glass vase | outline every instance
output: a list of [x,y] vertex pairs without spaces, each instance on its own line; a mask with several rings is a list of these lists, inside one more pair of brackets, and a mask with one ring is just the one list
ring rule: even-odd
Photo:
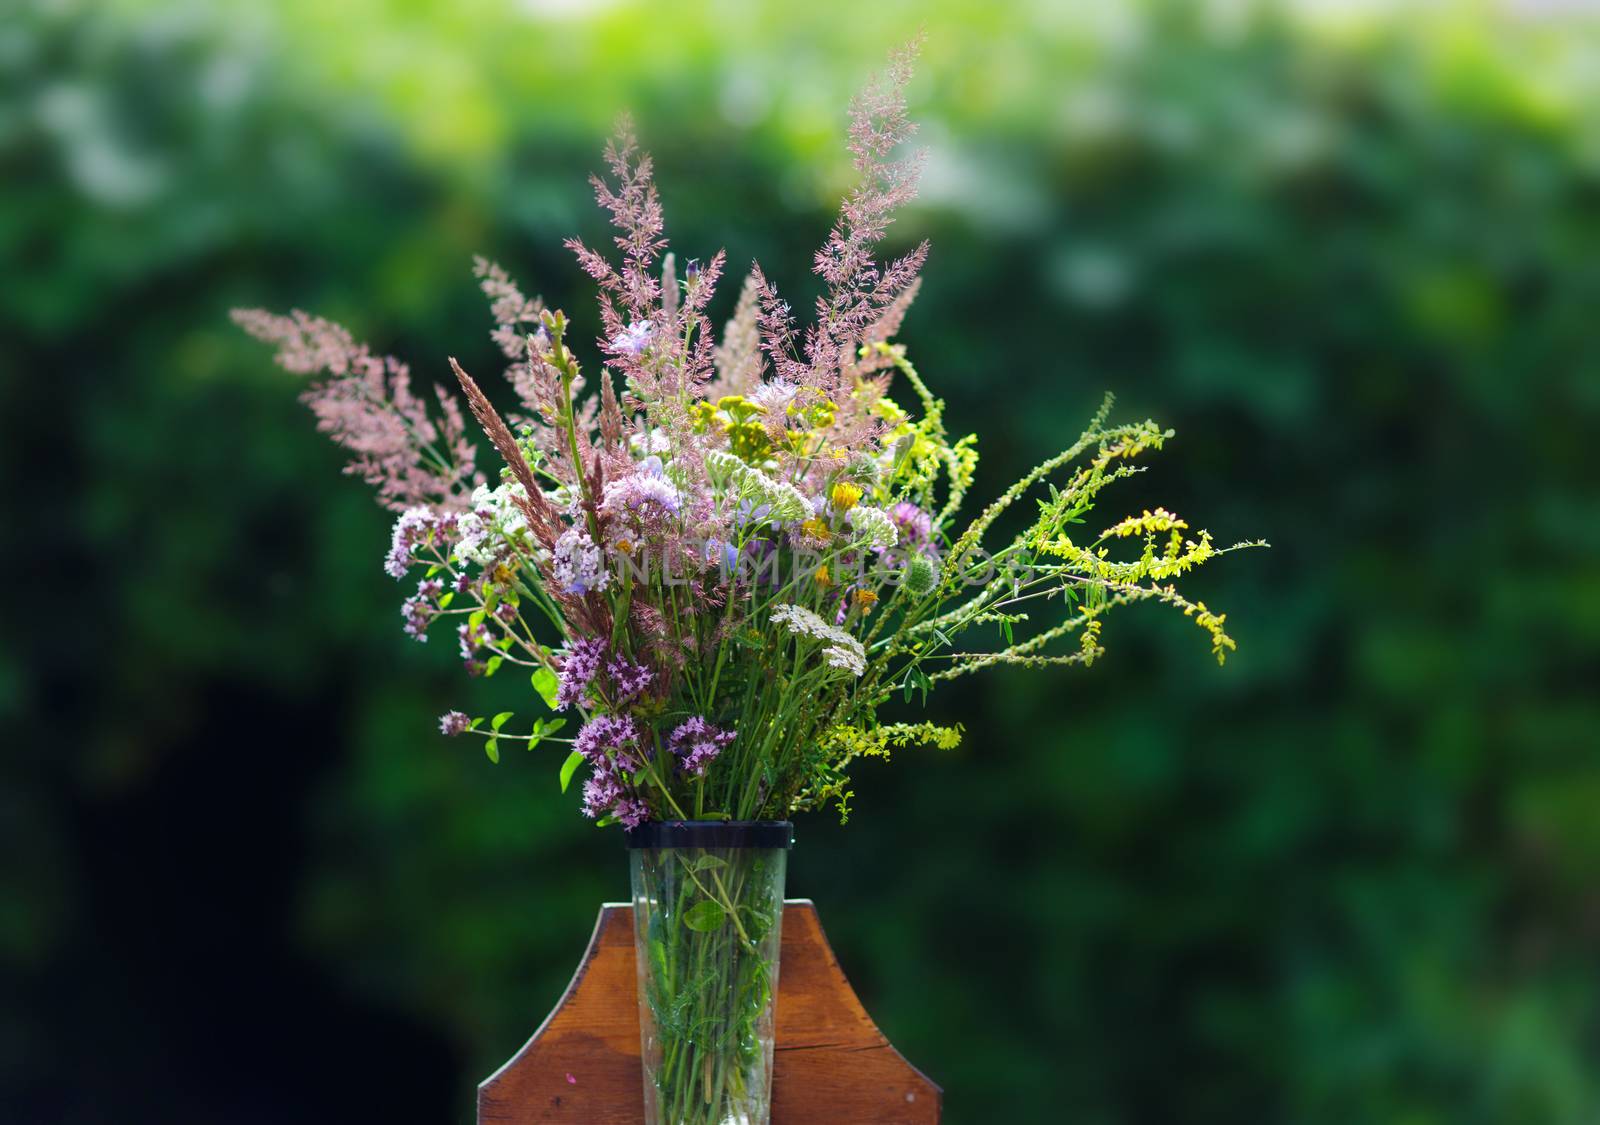
[[633,894],[646,1125],[765,1125],[769,1122],[775,1009],[787,852],[792,843],[792,825],[788,822],[669,821],[647,823],[627,833]]

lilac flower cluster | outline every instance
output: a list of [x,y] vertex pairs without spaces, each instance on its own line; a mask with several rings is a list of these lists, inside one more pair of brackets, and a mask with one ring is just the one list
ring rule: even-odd
[[668,749],[677,758],[681,769],[697,776],[703,776],[710,765],[735,738],[737,733],[717,728],[701,716],[694,716],[679,725],[669,736]]
[[574,749],[594,766],[604,761],[613,761],[621,768],[630,772],[640,769],[643,763],[641,747],[642,731],[636,720],[627,715],[597,715],[588,721],[579,731],[574,740]]
[[602,666],[608,647],[604,638],[581,638],[571,642],[561,664],[560,675],[557,692],[557,709],[562,710],[581,703],[587,690]]
[[457,632],[460,656],[469,675],[477,676],[483,673],[485,664],[478,659],[479,651],[490,647],[495,640],[484,622],[474,624],[467,622],[458,626]]
[[470,721],[468,716],[459,711],[452,710],[441,716],[439,720],[440,731],[443,735],[455,737],[467,731]]
[[624,788],[614,769],[608,761],[595,766],[590,777],[585,781],[582,794],[584,814],[594,820],[608,812],[624,797]]
[[633,699],[642,694],[650,685],[654,678],[654,673],[647,665],[632,661],[619,654],[606,663],[606,669],[619,702],[625,702]]
[[409,507],[397,518],[393,528],[390,549],[385,559],[383,570],[393,578],[402,579],[415,562],[415,553],[418,548],[430,545],[440,548],[440,554],[448,553],[449,542],[455,526],[456,518],[453,514],[437,511],[425,505]]
[[612,813],[625,828],[636,828],[650,819],[651,811],[647,803],[640,798],[624,797],[613,806]]
[[401,610],[404,621],[404,633],[420,642],[427,642],[426,630],[439,612],[438,601],[444,590],[443,582],[435,578],[427,578],[419,582],[416,594],[403,601]]
[[643,731],[635,720],[630,716],[600,715],[586,723],[574,740],[574,748],[591,764],[592,772],[583,789],[583,812],[592,819],[611,814],[628,827],[636,827],[651,816],[648,804],[637,797],[628,795],[624,777],[642,768],[645,751],[641,746]]
[[652,455],[644,459],[634,472],[611,481],[605,487],[600,510],[603,516],[626,525],[622,530],[640,536],[657,534],[664,530],[670,519],[680,513],[681,498],[678,490],[666,477],[660,456]]

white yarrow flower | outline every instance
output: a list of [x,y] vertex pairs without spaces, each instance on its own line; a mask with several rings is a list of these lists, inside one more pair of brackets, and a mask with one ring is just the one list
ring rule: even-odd
[[726,494],[738,500],[749,501],[752,506],[766,505],[771,520],[794,522],[810,518],[814,513],[811,503],[793,484],[777,481],[727,451],[716,450],[705,455],[704,462],[711,479],[722,486]]
[[864,674],[865,668],[864,652],[860,651],[860,647],[858,643],[854,649],[836,645],[825,649],[823,655],[830,666],[850,671],[854,676],[859,677]]
[[872,547],[886,549],[894,547],[898,543],[899,534],[892,517],[881,509],[867,506],[857,506],[849,511],[847,519],[857,534],[859,540]]
[[793,604],[781,604],[773,608],[771,620],[787,627],[791,634],[808,636],[827,643],[822,655],[830,666],[848,671],[859,678],[865,672],[865,651],[860,641],[843,630],[830,624],[810,609]]
[[786,482],[779,483],[771,481],[761,473],[764,482],[772,486],[771,492],[763,499],[771,505],[772,513],[777,519],[793,522],[807,519],[814,515],[812,505],[798,489]]

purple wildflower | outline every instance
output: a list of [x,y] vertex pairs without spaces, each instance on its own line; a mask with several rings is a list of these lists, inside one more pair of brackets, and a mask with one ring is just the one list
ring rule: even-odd
[[455,523],[452,515],[438,513],[423,504],[406,509],[397,519],[393,527],[390,550],[385,559],[384,571],[396,579],[402,579],[414,563],[416,549],[425,545],[442,543]]
[[402,602],[401,612],[405,622],[404,632],[420,642],[427,642],[426,630],[439,612],[438,600],[443,593],[444,587],[442,582],[435,578],[420,581],[415,595]]
[[677,489],[661,475],[640,471],[606,483],[601,508],[608,515],[632,514],[645,519],[677,514],[681,506]]
[[636,828],[650,819],[650,808],[642,799],[625,797],[617,801],[613,809],[613,813],[626,828]]
[[475,624],[464,623],[459,625],[457,631],[460,655],[469,674],[478,676],[484,669],[484,664],[478,660],[479,649],[491,648],[494,638],[484,623]]
[[624,792],[622,784],[610,763],[602,759],[594,768],[592,775],[585,783],[583,789],[583,813],[594,820],[610,811],[623,796]]
[[932,519],[930,514],[916,505],[906,501],[901,501],[893,506],[889,514],[899,534],[901,542],[916,550],[925,549],[930,543],[932,535]]
[[619,701],[627,701],[639,695],[650,685],[654,678],[654,673],[647,665],[629,660],[619,654],[611,659],[606,666],[606,670],[613,684]]
[[642,763],[635,755],[641,734],[638,724],[630,716],[610,715],[596,715],[580,729],[574,740],[574,749],[593,765],[609,759],[622,769],[630,771],[639,769]]
[[732,576],[738,568],[739,550],[734,544],[721,541],[713,537],[707,540],[705,547],[705,560],[707,566],[719,566],[725,578]]
[[736,737],[736,732],[722,730],[709,723],[704,717],[694,716],[679,725],[670,735],[668,744],[671,751],[679,760],[679,764],[684,771],[703,777],[707,768]]
[[603,554],[586,531],[575,525],[563,533],[554,545],[552,569],[554,580],[568,594],[584,595],[592,591],[603,591],[609,584],[610,576],[604,564]]
[[582,702],[586,691],[599,671],[607,650],[606,642],[600,638],[585,638],[571,642],[561,665],[561,673],[557,691],[557,709],[562,710]]
[[439,728],[443,735],[454,737],[467,731],[469,723],[469,717],[461,712],[453,710],[441,716],[439,720]]
[[653,334],[653,326],[647,321],[634,321],[616,335],[612,342],[615,350],[638,356],[650,342]]
[[[772,511],[772,505],[746,499],[740,501],[737,509],[733,516],[734,525],[743,528],[750,524],[761,524],[769,522],[768,518]],[[776,530],[781,529],[782,525],[779,521],[770,521],[772,527]]]
[[406,635],[420,642],[427,642],[426,631],[435,614],[435,607],[431,600],[418,595],[406,599],[402,604],[401,611],[404,622],[403,629]]

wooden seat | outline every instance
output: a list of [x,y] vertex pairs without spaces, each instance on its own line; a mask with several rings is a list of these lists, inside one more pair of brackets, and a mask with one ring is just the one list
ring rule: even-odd
[[[772,1125],[936,1125],[940,1118],[942,1090],[902,1057],[872,1022],[843,974],[823,932],[814,904],[808,900],[787,900],[784,916],[777,1005]],[[565,1122],[586,1125],[643,1125],[643,1097],[632,913],[630,904],[605,904],[576,974],[558,1004],[520,1052],[478,1087],[479,1123]]]

